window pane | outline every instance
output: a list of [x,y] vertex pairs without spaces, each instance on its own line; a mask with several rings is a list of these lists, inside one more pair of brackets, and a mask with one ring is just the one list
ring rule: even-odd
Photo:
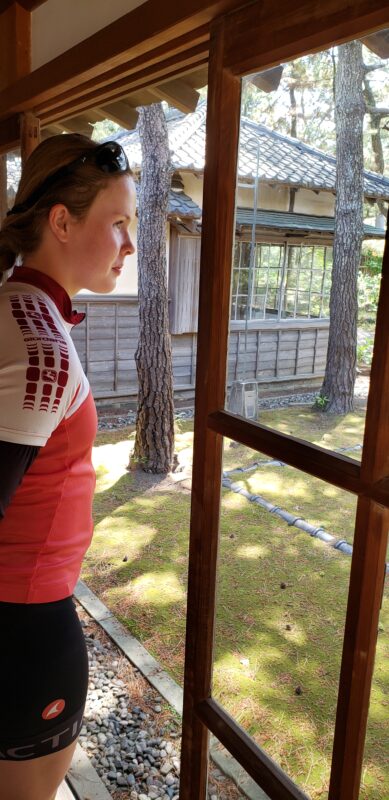
[[241,269],[239,272],[239,291],[240,295],[245,293],[247,295],[248,290],[249,270],[247,269]]
[[[282,466],[261,453],[225,440],[223,469],[225,476],[222,500],[216,620],[215,657],[213,676],[213,695],[266,752],[312,797],[324,799],[327,795],[332,749],[342,644],[351,558],[298,527],[299,519],[311,525],[313,531],[320,527],[337,539],[343,538],[352,543],[356,501],[354,497],[288,466]],[[262,421],[272,427],[271,419],[278,412],[266,411]],[[282,514],[288,512],[298,525],[289,524]],[[238,493],[241,488],[248,492],[248,497]]]

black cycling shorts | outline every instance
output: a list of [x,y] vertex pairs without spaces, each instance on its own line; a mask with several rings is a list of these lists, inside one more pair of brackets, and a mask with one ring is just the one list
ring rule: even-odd
[[88,683],[88,657],[84,636],[73,600],[69,597],[63,600],[48,603],[26,604],[0,602],[0,627],[1,645],[0,668],[0,760],[27,760],[58,752],[72,743],[77,737],[81,728]]

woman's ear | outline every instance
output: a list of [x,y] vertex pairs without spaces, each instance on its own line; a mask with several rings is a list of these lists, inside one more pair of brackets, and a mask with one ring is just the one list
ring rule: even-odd
[[66,243],[69,237],[70,221],[71,216],[66,206],[62,204],[53,205],[50,210],[48,220],[51,231],[57,240],[62,243]]

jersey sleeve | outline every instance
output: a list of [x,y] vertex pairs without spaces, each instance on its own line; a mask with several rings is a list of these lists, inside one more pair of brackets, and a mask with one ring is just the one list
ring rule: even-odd
[[4,518],[6,509],[10,502],[14,493],[21,482],[25,474],[34,461],[39,451],[39,447],[28,445],[22,445],[8,442],[0,441],[0,519]]
[[66,415],[79,388],[80,372],[77,362],[72,355],[72,346],[69,335],[45,304],[34,296],[8,293],[0,298],[0,441],[43,447],[52,433]]

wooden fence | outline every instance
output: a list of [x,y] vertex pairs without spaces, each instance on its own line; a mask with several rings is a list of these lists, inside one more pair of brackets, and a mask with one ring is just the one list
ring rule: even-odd
[[[245,379],[256,380],[266,388],[275,383],[306,382],[314,385],[324,374],[328,337],[329,321],[301,320],[274,322],[251,322],[247,332],[241,323],[231,323],[228,359],[228,382]],[[133,397],[137,395],[137,375],[134,357],[137,344],[139,324],[137,296],[89,297],[82,295],[75,302],[77,310],[86,312],[86,320],[72,330],[72,336],[84,369],[90,382],[94,395],[97,399]],[[172,335],[174,385],[176,391],[194,390],[196,365],[197,334]]]

